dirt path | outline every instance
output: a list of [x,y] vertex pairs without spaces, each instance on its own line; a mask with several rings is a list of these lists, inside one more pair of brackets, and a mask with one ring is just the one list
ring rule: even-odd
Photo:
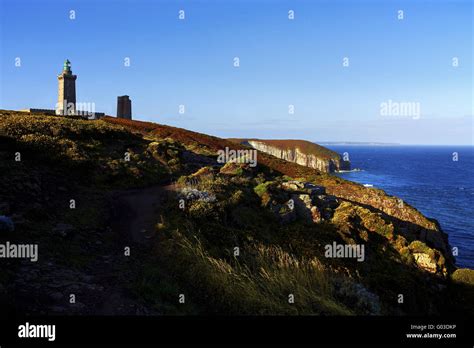
[[161,205],[167,197],[170,191],[174,191],[174,185],[168,185],[164,186],[156,186],[147,188],[128,191],[121,193],[116,196],[117,204],[116,219],[113,223],[113,229],[118,230],[125,236],[129,238],[135,243],[146,244],[148,239],[153,238],[155,231],[155,226],[160,220],[160,215],[166,214],[161,209]]
[[[160,220],[160,215],[164,215],[167,213],[162,210],[162,205],[169,196],[171,192],[175,189],[175,185],[165,185],[161,186],[156,186],[140,189],[117,192],[113,195],[113,208],[115,212],[111,227],[115,233],[120,233],[124,239],[131,241],[132,253],[136,254],[136,248],[133,248],[133,244],[137,244],[140,248],[148,246],[155,233],[155,226]],[[161,315],[151,308],[148,308],[144,305],[131,298],[124,291],[124,286],[127,281],[128,275],[123,274],[125,259],[121,257],[113,261],[116,271],[107,271],[112,276],[108,279],[105,291],[109,293],[96,313],[102,315]],[[116,272],[119,270],[123,272]]]

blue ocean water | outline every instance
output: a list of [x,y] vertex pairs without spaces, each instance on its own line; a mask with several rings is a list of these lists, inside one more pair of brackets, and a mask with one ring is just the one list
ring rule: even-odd
[[[327,147],[341,154],[347,152],[353,168],[359,168],[363,171],[356,172],[338,173],[342,178],[382,189],[389,194],[397,196],[416,208],[426,216],[438,220],[442,228],[449,236],[449,241],[452,247],[458,247],[459,254],[456,258],[456,263],[458,267],[474,268],[474,147],[470,146],[372,146],[350,145],[332,145]],[[453,160],[455,156],[457,152],[457,161]]]

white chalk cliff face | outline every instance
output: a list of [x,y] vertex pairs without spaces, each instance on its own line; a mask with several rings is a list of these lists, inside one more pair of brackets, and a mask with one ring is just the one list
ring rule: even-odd
[[307,154],[303,152],[302,153],[298,147],[291,149],[282,149],[254,140],[248,140],[248,144],[258,150],[284,160],[295,163],[329,173],[338,170],[350,170],[350,162],[342,160],[341,156],[337,155],[333,158],[325,158],[319,157],[313,154]]

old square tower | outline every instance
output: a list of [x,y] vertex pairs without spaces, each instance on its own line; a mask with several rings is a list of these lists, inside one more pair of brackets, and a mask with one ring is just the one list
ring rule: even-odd
[[76,115],[76,92],[75,83],[77,76],[72,74],[70,61],[66,59],[63,66],[63,71],[58,76],[58,102],[56,108],[56,115]]

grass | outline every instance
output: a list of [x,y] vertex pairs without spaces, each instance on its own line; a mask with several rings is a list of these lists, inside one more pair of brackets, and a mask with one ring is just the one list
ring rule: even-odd
[[[245,256],[224,259],[210,256],[198,239],[192,240],[176,231],[170,241],[173,245],[166,248],[173,251],[174,259],[173,263],[196,300],[213,312],[224,314],[271,314],[275,315],[298,314],[351,315],[352,311],[337,302],[332,296],[331,286],[327,275],[319,261],[315,258],[306,260],[297,258],[277,246],[271,246],[257,245],[245,251]],[[294,295],[295,303],[289,303],[289,295]],[[201,302],[200,298],[213,300],[208,302]]]

